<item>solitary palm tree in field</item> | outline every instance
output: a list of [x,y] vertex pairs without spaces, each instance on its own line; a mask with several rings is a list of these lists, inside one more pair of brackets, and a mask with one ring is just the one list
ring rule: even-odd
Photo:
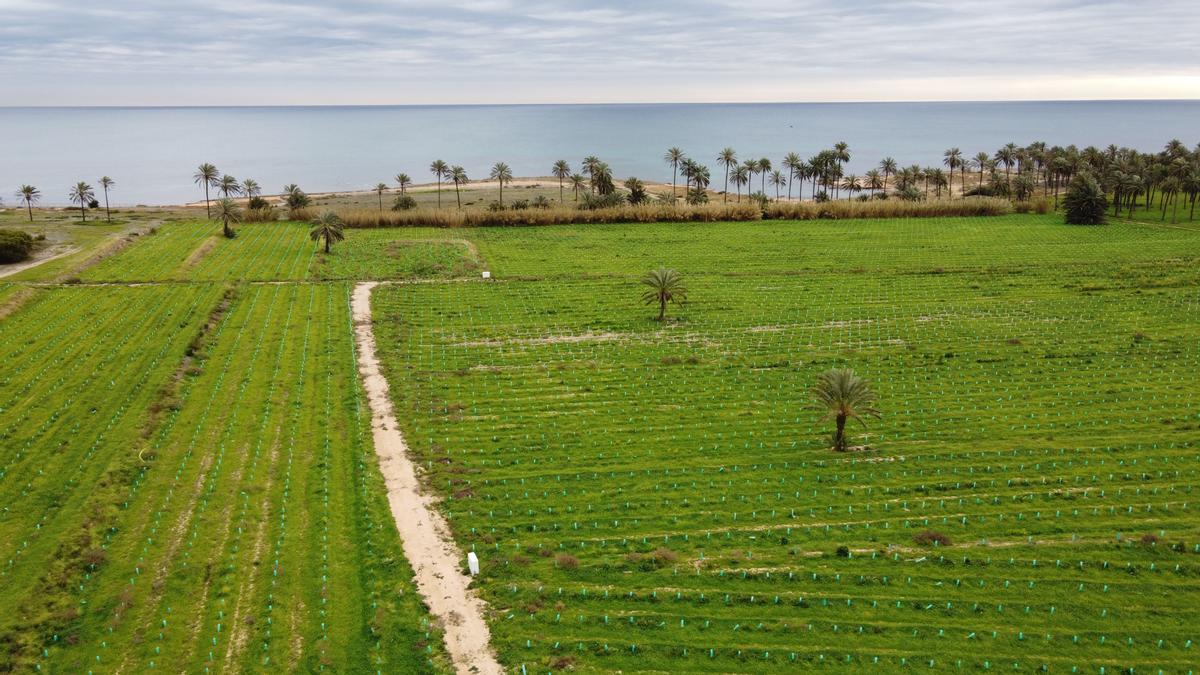
[[111,216],[109,206],[109,200],[108,195],[109,189],[115,185],[115,181],[107,176],[102,176],[99,180],[99,184],[102,188],[104,196],[106,215],[106,221],[111,222]]
[[570,175],[569,180],[574,192],[574,201],[578,202],[579,198],[579,191],[587,187],[587,181],[585,176],[578,173]]
[[224,236],[230,239],[234,238],[236,234],[231,227],[231,223],[241,222],[242,214],[241,209],[236,202],[230,198],[226,197],[218,200],[216,207],[216,218],[222,222]]
[[879,169],[883,172],[884,188],[885,190],[890,176],[897,172],[897,163],[892,157],[886,157],[880,162]]
[[219,180],[217,185],[224,198],[237,197],[241,192],[241,184],[237,179],[229,175],[223,175]]
[[412,184],[412,179],[405,173],[398,173],[394,179],[400,189],[401,196],[402,195],[406,194],[406,188]]
[[437,203],[439,210],[441,207],[441,185],[443,178],[447,177],[449,167],[444,161],[439,159],[431,163],[430,170],[435,176],[437,183]]
[[449,175],[455,186],[457,207],[461,210],[461,197],[460,190],[461,186],[468,183],[469,179],[463,167],[456,165],[451,167]]
[[86,222],[86,209],[91,202],[94,201],[95,197],[93,188],[85,182],[79,181],[71,190],[69,194],[69,198],[71,202],[79,205],[81,210],[81,217],[83,222]]
[[[953,174],[955,169],[963,166],[963,158],[961,150],[956,147],[945,150],[943,164],[949,168],[949,176],[948,183],[950,196],[953,197]],[[965,173],[962,179],[962,190],[965,195]]]
[[687,290],[682,283],[682,278],[676,271],[671,269],[660,268],[648,273],[642,280],[642,284],[648,287],[641,298],[647,304],[658,304],[660,310],[657,318],[660,322],[664,320],[667,303],[681,304],[686,301]]
[[337,214],[331,211],[324,211],[312,222],[313,226],[309,234],[311,240],[316,241],[324,240],[324,252],[329,255],[332,242],[342,241],[345,237],[342,222]]
[[253,179],[247,179],[243,180],[241,188],[242,192],[248,200],[252,200],[261,194],[262,190],[259,184]]
[[731,169],[737,165],[737,159],[735,150],[730,147],[726,147],[718,154],[718,162],[723,165],[725,173],[724,186],[724,201],[727,202],[727,193]]
[[663,158],[666,163],[672,166],[673,171],[672,190],[672,196],[676,196],[676,183],[679,165],[684,161],[685,156],[682,150],[676,147],[672,147],[668,149]]
[[31,206],[40,200],[40,193],[39,189],[31,185],[21,185],[15,195],[26,203],[29,220],[33,222]]
[[205,194],[206,210],[206,217],[211,218],[211,213],[209,189],[218,185],[220,175],[218,170],[212,163],[203,163],[198,167],[197,171],[193,176],[195,184],[203,186]]
[[832,369],[821,374],[813,392],[819,403],[827,412],[826,419],[836,419],[836,428],[833,440],[833,448],[838,451],[845,451],[847,447],[845,428],[847,420],[855,419],[866,428],[864,417],[880,418],[881,412],[873,407],[876,398],[866,381],[857,377],[851,369]]
[[492,168],[489,177],[499,183],[499,201],[501,206],[503,206],[503,191],[504,185],[513,179],[513,175],[511,170],[507,164],[503,162],[497,162]]
[[379,211],[382,216],[383,208],[382,196],[386,193],[389,188],[387,184],[380,182],[375,186],[374,190],[377,194],[378,198]]
[[982,188],[984,181],[984,176],[985,170],[989,169],[992,165],[991,156],[986,152],[980,151],[974,158],[973,164],[979,173],[979,182],[978,187]]
[[552,170],[552,175],[559,180],[560,192],[560,204],[563,200],[564,181],[571,176],[571,173],[569,165],[566,160],[559,160],[554,163]]
[[783,186],[788,184],[788,180],[780,170],[774,170],[770,172],[769,182],[775,188],[776,194],[776,199],[778,200],[780,196],[780,188]]

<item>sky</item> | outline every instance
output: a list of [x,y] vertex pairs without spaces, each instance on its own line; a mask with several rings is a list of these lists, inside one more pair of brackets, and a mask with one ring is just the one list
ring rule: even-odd
[[404,0],[103,0],[0,0],[0,105],[254,105],[979,100],[1200,98],[1200,3],[1196,0],[1089,1],[1077,0],[833,0],[628,0],[624,1]]

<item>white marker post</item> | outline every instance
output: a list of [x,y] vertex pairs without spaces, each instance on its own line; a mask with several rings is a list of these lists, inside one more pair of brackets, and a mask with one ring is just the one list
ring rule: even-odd
[[474,551],[468,553],[467,560],[468,558],[468,566],[471,577],[472,576],[478,575],[480,570],[478,557]]

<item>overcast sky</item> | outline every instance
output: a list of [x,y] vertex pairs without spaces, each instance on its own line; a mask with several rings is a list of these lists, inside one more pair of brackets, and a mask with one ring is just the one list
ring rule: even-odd
[[630,0],[624,2],[472,0],[341,0],[158,0],[0,0],[0,105],[161,105],[789,101],[1200,98],[1200,0],[1089,1],[1029,0],[826,1]]

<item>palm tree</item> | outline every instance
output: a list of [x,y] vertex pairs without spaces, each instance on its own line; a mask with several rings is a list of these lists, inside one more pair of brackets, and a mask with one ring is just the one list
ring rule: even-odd
[[663,158],[666,163],[672,166],[673,171],[672,192],[673,198],[676,194],[676,183],[679,165],[684,161],[685,156],[682,150],[676,147],[672,147],[668,149]]
[[382,196],[386,193],[389,188],[386,183],[380,182],[374,187],[374,191],[377,192],[379,209],[381,216],[383,211],[383,207]]
[[790,201],[792,196],[792,185],[795,181],[797,173],[800,168],[803,164],[802,158],[795,152],[791,152],[786,155],[781,164],[784,168],[788,170],[788,196]]
[[595,191],[595,181],[594,179],[596,170],[602,163],[597,156],[586,156],[582,162],[582,172],[588,176],[593,195]]
[[441,207],[441,182],[447,175],[449,168],[447,164],[442,160],[439,159],[432,162],[430,166],[430,170],[435,176],[437,183],[437,203],[439,210]]
[[984,181],[984,171],[992,167],[992,161],[990,155],[986,152],[980,151],[974,158],[973,164],[979,173],[979,188],[982,189]]
[[748,185],[751,179],[750,169],[748,165],[739,165],[734,171],[732,176],[737,196],[737,202],[740,203],[740,188],[744,185]]
[[571,175],[568,179],[574,191],[574,199],[577,203],[579,199],[579,191],[587,187],[587,182],[586,177],[578,173],[576,173]]
[[758,159],[758,171],[761,176],[761,192],[765,193],[766,180],[769,173],[772,169],[772,162],[766,157]]
[[884,182],[879,171],[875,169],[870,169],[865,174],[866,182],[865,187],[871,191],[872,198],[877,193],[875,192],[884,188]]
[[39,189],[31,185],[21,185],[15,195],[26,203],[29,220],[33,222],[31,206],[40,200],[40,193]]
[[[955,169],[963,165],[963,158],[961,150],[956,147],[945,150],[943,164],[949,168],[949,177],[948,181],[950,196],[953,197],[953,174]],[[965,173],[962,179],[962,190],[965,195]]]
[[841,189],[846,190],[848,195],[847,200],[849,201],[855,193],[862,190],[862,185],[857,175],[852,174],[844,177],[840,185]]
[[223,228],[223,234],[226,238],[233,239],[237,234],[231,229],[231,223],[240,222],[243,213],[237,203],[230,198],[224,197],[218,201],[216,217],[222,222]]
[[104,196],[106,215],[106,221],[111,222],[111,215],[109,207],[109,203],[108,192],[111,187],[115,185],[115,181],[107,176],[102,176],[99,180],[99,184],[102,188]]
[[880,162],[879,169],[883,172],[884,188],[885,190],[889,179],[897,170],[897,163],[892,157],[886,157]]
[[649,288],[641,297],[646,304],[658,304],[660,312],[657,318],[660,322],[664,320],[667,303],[681,304],[686,301],[687,290],[682,283],[682,278],[676,271],[671,269],[660,268],[646,274],[641,283]]
[[881,412],[873,407],[876,397],[865,380],[858,378],[851,369],[831,369],[821,374],[812,392],[827,413],[826,419],[836,419],[836,429],[833,439],[833,448],[838,451],[845,451],[847,447],[845,428],[847,420],[855,419],[866,428],[865,416],[880,418]]
[[788,178],[779,170],[774,170],[770,172],[769,181],[772,186],[776,188],[776,198],[779,199],[780,195],[780,188],[783,186],[788,184]]
[[736,151],[730,147],[726,147],[718,154],[718,162],[723,165],[725,173],[724,190],[724,201],[727,202],[727,192],[729,181],[730,171],[737,163]]
[[747,170],[747,195],[749,196],[754,176],[758,174],[759,170],[759,164],[758,160],[752,159],[747,159],[743,161],[742,167]]
[[324,252],[329,255],[332,242],[341,241],[345,238],[342,221],[336,213],[327,210],[322,213],[312,222],[313,226],[309,233],[310,239],[314,241],[324,240]]
[[209,191],[210,187],[216,187],[219,182],[219,171],[212,163],[201,163],[193,177],[195,184],[203,186],[205,191],[206,213],[206,217],[211,218],[211,213]]
[[1008,143],[996,152],[994,159],[997,163],[1003,164],[1005,168],[1005,174],[1006,182],[1010,177],[1011,167],[1017,162],[1017,151],[1014,143]]
[[93,202],[95,198],[93,188],[85,182],[79,181],[71,190],[69,194],[70,201],[79,205],[81,210],[81,217],[83,222],[86,222],[86,207]]
[[222,194],[223,198],[227,198],[240,195],[241,191],[241,184],[237,179],[229,175],[223,175],[218,181],[217,186]]
[[560,204],[564,201],[563,197],[564,181],[570,177],[571,173],[569,165],[566,160],[559,160],[554,163],[551,174],[559,180],[560,190]]
[[250,202],[252,201],[261,194],[262,191],[260,185],[253,179],[247,179],[243,180],[241,188],[242,192]]
[[398,173],[394,178],[399,188],[402,195],[406,194],[406,188],[412,184],[412,179],[405,173]]
[[613,175],[611,169],[607,163],[600,161],[595,164],[592,169],[591,180],[591,184],[597,194],[601,195],[607,195],[614,191]]
[[505,184],[513,179],[513,175],[511,170],[507,164],[503,162],[497,162],[492,168],[489,177],[493,180],[498,181],[500,190],[499,195],[500,206],[503,206],[503,188]]
[[461,200],[460,187],[468,183],[469,179],[463,167],[455,164],[450,170],[450,177],[455,186],[457,207],[461,210]]

